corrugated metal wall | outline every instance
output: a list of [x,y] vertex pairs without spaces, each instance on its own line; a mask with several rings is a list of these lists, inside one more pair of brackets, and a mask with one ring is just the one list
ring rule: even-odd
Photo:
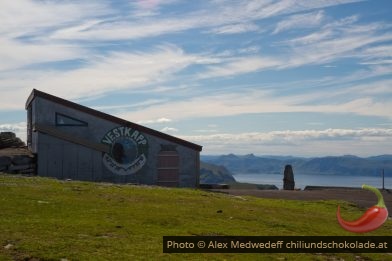
[[[129,175],[120,175],[112,173],[103,163],[104,152],[94,149],[104,146],[101,142],[107,132],[119,126],[114,122],[98,118],[88,114],[39,97],[32,100],[32,128],[40,126],[47,129],[46,133],[38,130],[32,133],[32,141],[31,148],[37,155],[38,175],[67,179],[124,183],[155,184],[167,186],[193,187],[197,186],[199,171],[199,152],[185,146],[147,134],[141,133],[148,140],[148,153],[145,165],[136,173]],[[72,117],[78,120],[86,122],[88,126],[56,126],[56,113]],[[63,137],[67,137],[87,143],[77,144]]]

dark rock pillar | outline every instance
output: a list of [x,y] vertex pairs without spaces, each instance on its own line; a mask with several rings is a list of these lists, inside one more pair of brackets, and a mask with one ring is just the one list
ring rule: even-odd
[[284,190],[294,190],[295,184],[293,170],[291,165],[286,165],[284,170],[283,187]]

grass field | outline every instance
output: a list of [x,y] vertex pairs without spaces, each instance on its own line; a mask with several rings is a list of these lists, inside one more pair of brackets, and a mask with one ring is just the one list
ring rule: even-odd
[[[364,211],[346,202],[330,201],[305,201],[266,199],[250,197],[238,197],[192,189],[176,189],[142,186],[119,185],[58,180],[35,177],[23,177],[0,174],[0,260],[229,260],[392,260],[391,254],[242,254],[162,254],[162,236],[199,235],[260,235],[265,236],[298,235],[353,235],[342,230],[337,224],[335,215],[337,204],[341,205],[347,219],[359,217]],[[391,235],[392,221],[388,220],[382,228],[367,235]]]

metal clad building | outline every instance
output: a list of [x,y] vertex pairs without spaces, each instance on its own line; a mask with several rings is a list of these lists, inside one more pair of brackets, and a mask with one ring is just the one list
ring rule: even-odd
[[197,187],[199,183],[200,157],[201,146],[154,130],[98,111],[40,91],[34,89],[26,102],[27,118],[27,143],[30,150],[37,155],[37,174],[41,176],[53,177],[61,179],[70,179],[102,182],[129,183],[181,187]]

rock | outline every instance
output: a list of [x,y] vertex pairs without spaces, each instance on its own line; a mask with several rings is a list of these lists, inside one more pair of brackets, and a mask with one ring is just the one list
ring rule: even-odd
[[20,138],[16,137],[15,133],[9,132],[1,132],[0,135],[0,149],[4,148],[15,147],[22,147],[26,145],[24,143]]
[[199,188],[204,189],[228,189],[231,187],[227,184],[199,184]]
[[35,173],[35,168],[31,168],[29,169],[19,170],[18,172],[19,174],[34,175]]
[[10,157],[6,156],[0,156],[0,166],[7,166],[11,164],[12,162]]
[[33,158],[28,156],[29,155],[17,155],[13,157],[12,158],[12,163],[15,165],[24,165],[33,163],[34,159]]
[[1,132],[0,135],[1,138],[8,139],[12,139],[16,138],[16,134],[12,132]]
[[274,185],[268,184],[257,184],[256,188],[259,190],[279,190],[279,188]]
[[293,170],[291,165],[286,165],[284,170],[283,187],[284,190],[294,190],[295,185],[294,176]]
[[8,245],[4,246],[4,250],[5,248],[7,250],[12,248],[14,246],[11,244],[6,244]]
[[17,165],[11,164],[8,169],[11,171],[18,171],[31,169],[35,169],[35,165],[33,164]]

